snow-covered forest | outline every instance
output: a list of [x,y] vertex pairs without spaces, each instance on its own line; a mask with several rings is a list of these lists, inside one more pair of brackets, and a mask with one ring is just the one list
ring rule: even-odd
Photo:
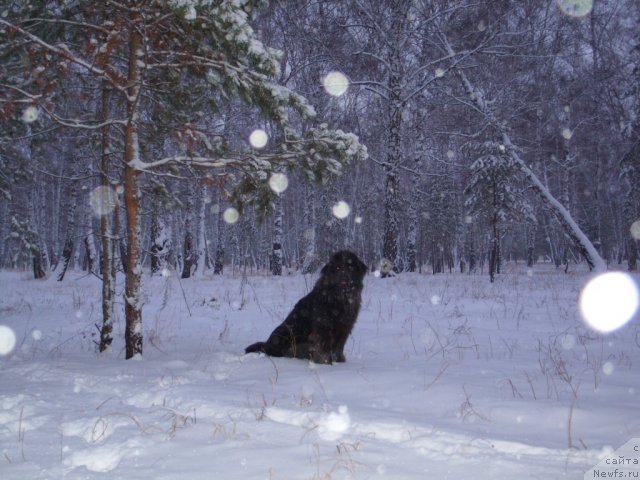
[[[92,3],[59,1],[4,2],[1,19],[0,136],[0,266],[30,269],[35,260],[37,275],[52,269],[61,277],[68,266],[99,272],[101,253],[110,249],[119,269],[131,243],[140,243],[133,253],[144,268],[176,270],[185,276],[214,269],[269,271],[312,269],[316,260],[345,245],[357,251],[367,263],[399,271],[487,270],[493,257],[498,271],[502,259],[563,265],[584,261],[562,218],[523,172],[524,164],[565,209],[606,262],[636,268],[637,244],[629,234],[630,224],[639,218],[638,138],[640,130],[640,5],[635,0],[483,2],[440,1],[394,2],[366,1],[272,2],[263,9],[260,2],[168,1]],[[264,134],[265,145],[249,143],[253,131]],[[349,82],[335,93],[322,82]],[[333,214],[342,207],[348,215]]]
[[[0,475],[7,478],[407,478],[581,478],[630,438],[637,442],[623,452],[637,476],[639,436],[637,367],[640,362],[638,259],[640,244],[640,2],[636,0],[270,0],[0,0]],[[359,319],[345,347],[347,362],[332,366],[244,353],[244,346],[264,338],[311,287],[331,253],[344,249],[354,251],[367,267]]]

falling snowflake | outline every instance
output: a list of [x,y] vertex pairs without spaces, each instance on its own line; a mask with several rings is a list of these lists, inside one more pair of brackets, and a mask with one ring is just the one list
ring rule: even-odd
[[16,337],[14,331],[9,327],[4,325],[0,325],[0,355],[8,355],[14,349],[16,342]]
[[22,116],[22,120],[26,123],[31,123],[37,120],[39,116],[39,111],[36,107],[32,106],[26,108],[23,112]]
[[260,129],[256,129],[250,134],[249,138],[249,142],[253,148],[260,149],[265,147],[268,142],[268,135],[264,130]]
[[89,202],[93,213],[97,216],[107,215],[113,211],[115,207],[115,192],[111,187],[105,186],[100,186],[91,191],[89,198]]
[[287,189],[288,185],[288,178],[285,174],[281,173],[274,173],[269,180],[269,185],[272,191],[278,194],[282,193]]
[[559,8],[563,13],[569,16],[574,17],[583,17],[587,15],[592,11],[593,5],[593,0],[556,0]]
[[608,272],[597,276],[590,280],[581,291],[579,303],[582,316],[586,323],[595,330],[605,333],[614,331],[623,326],[637,314],[640,304],[640,294],[635,280],[628,274],[621,272]]
[[347,217],[350,213],[350,206],[344,201],[338,201],[332,208],[332,212],[335,217],[339,219],[343,219]]
[[229,224],[235,224],[239,219],[239,215],[240,217],[238,210],[232,207],[229,207],[224,211],[223,216],[224,221]]
[[337,97],[343,95],[347,90],[349,86],[349,82],[347,78],[343,73],[336,71],[332,71],[325,76],[322,81],[324,87],[327,93],[333,96]]

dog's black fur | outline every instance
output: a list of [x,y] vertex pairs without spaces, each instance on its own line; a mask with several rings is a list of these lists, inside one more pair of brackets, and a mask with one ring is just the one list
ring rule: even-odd
[[271,334],[266,342],[258,342],[246,348],[245,353],[261,352],[271,356],[309,359],[315,362],[328,364],[345,361],[344,346],[357,318],[361,303],[361,294],[363,287],[363,279],[367,271],[366,265],[351,251],[339,251],[333,255],[331,259],[321,270],[321,274],[312,291],[300,300],[282,323]]

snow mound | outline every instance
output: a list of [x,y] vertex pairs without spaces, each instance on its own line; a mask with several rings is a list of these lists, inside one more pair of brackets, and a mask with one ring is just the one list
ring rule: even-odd
[[126,449],[124,446],[106,446],[84,450],[72,453],[69,457],[64,460],[64,465],[71,468],[82,467],[86,467],[89,471],[102,473],[109,472],[117,468],[125,455]]
[[320,412],[302,412],[272,407],[266,409],[265,413],[266,417],[275,422],[301,427],[307,430],[316,430],[321,439],[328,441],[338,441],[351,427],[352,422],[346,405],[340,405],[337,411]]

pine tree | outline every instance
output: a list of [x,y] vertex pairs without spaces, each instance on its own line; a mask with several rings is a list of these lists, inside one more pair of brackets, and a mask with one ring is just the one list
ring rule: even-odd
[[[19,102],[35,101],[53,121],[72,129],[99,129],[110,123],[122,128],[124,205],[126,214],[127,244],[125,272],[126,359],[142,354],[141,247],[141,174],[169,168],[216,169],[225,177],[231,191],[238,181],[235,201],[243,204],[255,202],[266,212],[273,200],[265,181],[277,165],[297,164],[311,178],[322,180],[340,173],[345,162],[367,156],[354,135],[325,128],[309,129],[303,137],[295,133],[290,111],[308,120],[316,113],[303,97],[276,83],[279,65],[277,53],[261,44],[250,25],[256,9],[262,2],[247,0],[226,2],[164,0],[159,2],[128,0],[120,3],[68,5],[62,1],[53,9],[52,5],[11,9],[0,21],[0,26],[13,36],[30,42],[15,42],[16,48],[9,53],[16,58],[34,57],[40,68],[31,70],[28,82],[16,78],[12,93]],[[159,102],[153,106],[180,117],[168,100],[167,90],[172,98],[203,98],[203,107],[216,108],[222,97],[238,97],[276,122],[284,133],[282,147],[277,152],[261,154],[250,150],[220,151],[202,136],[187,154],[171,154],[164,157],[147,159],[141,138],[150,135],[144,124],[153,98]],[[121,107],[109,118],[66,118],[55,105],[64,93],[58,82],[63,74],[56,69],[61,65],[67,65],[64,75],[75,75],[81,71],[86,81],[107,82],[113,89],[113,101]],[[63,250],[70,258],[70,234]],[[86,101],[77,97],[78,109]],[[31,15],[39,20],[25,21]],[[73,216],[71,201],[68,217]]]
[[525,219],[531,221],[535,221],[532,208],[525,198],[522,191],[517,184],[522,182],[520,173],[514,161],[507,153],[505,146],[495,142],[486,142],[474,149],[474,153],[477,157],[471,166],[472,174],[465,192],[468,196],[465,204],[469,209],[469,214],[478,216],[482,215],[487,218],[491,228],[491,243],[489,263],[490,281],[494,282],[496,275],[500,273],[501,267],[501,237],[504,224],[510,219]]

